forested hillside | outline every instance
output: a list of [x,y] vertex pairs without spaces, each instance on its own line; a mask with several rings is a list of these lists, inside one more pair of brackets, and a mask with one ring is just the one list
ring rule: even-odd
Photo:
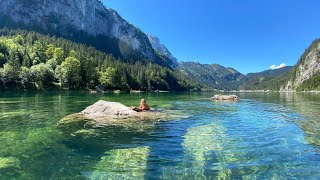
[[288,80],[290,75],[286,74],[285,75],[273,77],[264,76],[248,77],[247,78],[242,84],[240,87],[240,90],[262,90],[279,91],[282,85],[283,86]]
[[247,76],[250,77],[278,77],[286,74],[290,71],[292,70],[293,66],[288,66],[281,68],[272,70],[270,69],[271,70],[266,70],[261,72],[253,73],[248,73]]
[[18,30],[0,29],[0,89],[5,90],[11,89],[18,90],[65,89],[94,89],[98,87],[105,90],[128,90],[132,89],[139,90],[162,90],[179,91],[192,90],[198,88],[196,84],[181,73],[177,72],[165,67],[145,61],[129,61],[115,58],[112,55],[101,52],[92,47],[88,47],[82,44],[78,44],[64,39],[42,35],[38,33]]
[[232,68],[227,68],[223,66],[216,64],[202,64],[194,62],[179,62],[178,67],[180,71],[206,88],[210,88],[220,90],[238,90],[240,85],[241,85],[245,76],[236,70]]
[[278,69],[272,70],[268,70],[256,73],[249,73],[243,81],[241,87],[240,85],[240,90],[266,90],[279,91],[280,87],[285,83],[286,83],[289,77],[289,73],[292,69],[294,67],[290,66],[288,66]]

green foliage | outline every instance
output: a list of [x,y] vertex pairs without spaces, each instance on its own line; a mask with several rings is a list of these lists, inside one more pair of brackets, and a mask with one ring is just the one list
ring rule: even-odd
[[21,45],[23,44],[23,40],[24,41],[22,36],[21,35],[17,35],[15,38],[15,42]]
[[115,68],[108,67],[105,71],[101,71],[100,74],[100,80],[101,84],[107,87],[113,88],[117,85],[118,81],[118,79],[116,77],[117,73]]
[[54,72],[50,65],[49,64],[41,63],[36,65],[35,65],[30,68],[30,72],[32,76],[32,79],[29,81],[35,82],[35,83],[37,82],[41,84],[39,85],[47,85],[51,82],[53,82],[55,78],[54,76]]
[[29,68],[24,66],[23,67],[22,65],[21,70],[19,74],[19,77],[22,84],[24,86],[29,83],[32,82],[33,78],[34,80],[34,77],[31,72]]
[[77,59],[73,57],[68,57],[61,65],[56,68],[56,72],[57,76],[58,77],[62,87],[64,87],[68,89],[75,89],[79,88],[81,78],[80,75],[80,61]]
[[4,67],[2,66],[6,63],[6,59],[4,55],[5,54],[0,53],[0,67]]
[[49,44],[47,47],[46,51],[45,52],[47,59],[52,59],[54,54],[55,48],[53,44]]
[[72,50],[69,52],[69,57],[75,57],[76,59],[76,51]]
[[62,48],[56,48],[54,49],[53,58],[58,62],[56,63],[61,64],[64,58],[64,52]]
[[18,69],[15,67],[10,63],[6,63],[2,69],[0,70],[1,72],[1,79],[4,84],[4,85],[11,82],[12,83],[17,81],[19,77],[19,69]]
[[33,32],[17,30],[17,31],[2,29],[0,32],[0,82],[5,86],[11,84],[13,89],[28,89],[32,88],[45,89],[54,85],[66,89],[92,89],[98,87],[104,87],[104,90],[128,90],[132,89],[139,90],[163,90],[176,91],[195,90],[200,89],[198,85],[181,73],[160,65],[146,62],[146,60],[125,62],[121,59],[117,59],[113,55],[107,54],[90,47],[59,38],[46,36]]

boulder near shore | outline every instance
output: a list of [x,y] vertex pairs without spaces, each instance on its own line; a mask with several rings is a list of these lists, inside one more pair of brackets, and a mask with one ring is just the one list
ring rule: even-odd
[[239,97],[235,95],[214,95],[212,98],[213,100],[218,101],[238,101],[239,99]]

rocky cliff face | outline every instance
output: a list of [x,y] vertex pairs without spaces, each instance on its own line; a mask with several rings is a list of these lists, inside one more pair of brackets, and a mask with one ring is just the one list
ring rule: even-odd
[[173,62],[173,65],[176,66],[178,65],[177,59],[174,57],[173,56],[170,51],[169,51],[165,45],[161,44],[161,43],[158,37],[157,37],[153,35],[148,35],[149,40],[151,44],[155,51],[161,55],[166,57]]
[[[0,13],[3,22],[13,21],[15,23],[15,27],[31,28],[35,27],[43,32],[50,34],[57,32],[62,35],[73,37],[78,36],[81,40],[81,32],[82,32],[93,37],[107,37],[110,42],[105,42],[105,46],[116,47],[118,52],[125,58],[132,58],[132,55],[139,55],[139,58],[144,58],[152,61],[156,61],[156,55],[146,35],[141,31],[120,17],[118,13],[112,9],[108,9],[98,0],[0,0]],[[4,24],[5,26],[9,24]],[[74,33],[76,31],[79,33]]]
[[285,85],[285,86],[281,87],[280,91],[293,91],[300,87],[304,82],[312,78],[316,78],[313,76],[317,76],[320,72],[320,39],[314,41],[311,45],[304,53],[301,57],[298,63],[293,69],[291,73],[291,77],[289,80]]

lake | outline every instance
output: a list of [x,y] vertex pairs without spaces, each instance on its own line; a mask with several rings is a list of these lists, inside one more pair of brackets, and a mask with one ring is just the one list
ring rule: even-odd
[[[78,92],[54,93],[22,93],[0,92],[0,179],[273,179],[320,179],[320,94],[300,93],[243,93],[237,94],[242,99],[238,102],[214,102],[209,99],[214,93],[147,93],[119,94],[90,94]],[[138,105],[141,98],[145,98],[150,106],[159,109],[168,109],[183,115],[170,120],[156,123],[144,122],[139,122],[139,128],[120,128],[113,126],[94,129],[86,129],[68,134],[57,127],[58,121],[67,115],[78,112],[100,99],[110,101],[118,101],[128,106],[133,105]]]

